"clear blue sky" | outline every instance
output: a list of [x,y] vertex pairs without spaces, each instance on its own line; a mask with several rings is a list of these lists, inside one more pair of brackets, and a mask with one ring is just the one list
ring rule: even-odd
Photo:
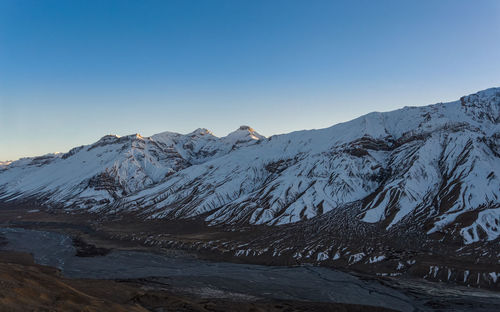
[[211,129],[217,136],[225,135],[242,124],[249,124],[265,136],[303,129],[327,127],[372,111],[386,111],[409,105],[422,105],[457,99],[462,95],[500,85],[500,1],[433,1],[330,1],[216,0],[182,1],[0,0],[0,160],[67,150],[74,146],[91,143],[108,133],[122,135],[137,133],[147,136],[166,130],[187,133],[199,127]]

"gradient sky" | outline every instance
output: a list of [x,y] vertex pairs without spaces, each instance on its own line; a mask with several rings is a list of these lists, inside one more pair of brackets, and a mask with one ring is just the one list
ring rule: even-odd
[[187,133],[199,127],[208,128],[221,137],[247,123],[265,136],[303,129],[322,128],[374,111],[387,111],[407,105],[424,105],[442,101],[449,101],[479,90],[500,85],[500,1],[433,1],[308,1],[239,0],[217,1],[103,1],[0,0],[0,161],[67,150],[74,146],[91,143],[108,133],[123,135],[137,133],[147,136],[166,130]]

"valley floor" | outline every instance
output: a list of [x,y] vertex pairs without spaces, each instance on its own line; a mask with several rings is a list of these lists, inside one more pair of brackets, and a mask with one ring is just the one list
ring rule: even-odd
[[[83,306],[88,307],[87,311],[163,311],[200,311],[230,311],[236,308],[241,311],[387,311],[382,308],[367,307],[332,303],[273,300],[249,297],[228,296],[217,293],[201,294],[183,293],[153,279],[118,280],[80,279],[71,279],[63,277],[54,269],[34,264],[29,256],[23,254],[2,252],[0,256],[0,281],[2,285],[0,305],[12,311],[20,311],[27,307],[41,311],[53,307],[61,311],[81,311]],[[228,232],[215,227],[207,227],[200,221],[194,220],[182,222],[161,220],[144,222],[138,222],[134,217],[117,219],[96,219],[96,215],[52,213],[43,212],[35,207],[26,207],[5,207],[0,210],[0,227],[17,227],[63,233],[74,238],[73,243],[81,257],[98,256],[106,253],[110,250],[140,250],[172,255],[178,253],[189,256],[219,261],[248,262],[271,265],[298,265],[293,260],[280,258],[258,259],[230,257],[217,250],[168,249],[146,244],[139,238],[154,234],[163,234],[170,240],[183,242],[191,246],[198,241],[206,242],[219,240],[230,235],[233,240],[243,237],[247,240],[265,234],[266,228],[255,227],[252,232]],[[500,293],[462,287],[441,283],[434,283],[413,279],[382,277],[358,273],[357,277],[364,279],[375,279],[384,285],[399,290],[414,299],[418,306],[417,310],[466,311],[473,308],[479,311],[494,311],[500,303]]]
[[9,252],[0,252],[0,310],[5,311],[111,311],[119,312],[176,311],[301,311],[392,311],[385,308],[350,304],[305,302],[278,300],[264,301],[210,298],[197,297],[188,294],[174,293],[165,289],[160,290],[146,287],[145,283],[138,280],[120,281],[92,279],[70,279],[62,277],[57,270],[46,266],[36,265],[28,254]]

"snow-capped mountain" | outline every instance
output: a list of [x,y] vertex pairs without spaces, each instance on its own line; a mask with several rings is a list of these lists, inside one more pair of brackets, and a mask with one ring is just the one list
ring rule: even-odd
[[240,126],[238,129],[224,137],[220,138],[216,137],[208,129],[197,129],[191,133],[185,135],[169,132],[165,132],[151,136],[154,141],[173,147],[181,154],[183,158],[194,164],[198,164],[219,157],[239,148],[255,144],[266,138],[248,126]]
[[497,239],[500,233],[500,88],[493,88],[464,97],[457,101],[420,107],[407,107],[391,112],[370,114],[325,129],[302,131],[265,138],[245,125],[226,137],[218,138],[203,128],[186,135],[166,132],[144,138],[137,135],[124,137],[106,136],[94,144],[76,148],[67,153],[24,159],[0,165],[0,197],[7,200],[35,197],[50,206],[114,213],[133,211],[145,218],[185,218],[203,215],[210,224],[237,224],[242,223],[275,225],[292,223],[337,211],[354,203],[361,203],[361,209],[355,218],[367,224],[380,224],[386,229],[412,224],[428,234],[459,237],[466,244]]
[[165,180],[170,176],[183,169],[242,147],[254,144],[264,138],[249,127],[242,127],[224,138],[218,138],[206,129],[198,129],[191,133],[184,135],[176,133],[166,132],[149,137],[143,137],[137,134],[121,137],[114,135],[106,135],[94,144],[74,148],[66,153],[50,154],[38,157],[21,159],[17,161],[0,163],[0,181],[2,197],[9,200],[24,198],[34,198],[52,206],[96,208],[111,204],[118,199]]
[[162,183],[122,199],[113,208],[119,210],[137,209],[150,218],[193,216],[209,212],[207,220],[214,224],[223,223],[248,222],[252,224],[282,224],[309,219],[355,201],[363,200],[363,212],[357,217],[368,223],[382,223],[389,228],[407,219],[427,222],[427,232],[458,231],[467,244],[481,239],[492,240],[500,235],[500,148],[500,89],[490,89],[463,98],[459,101],[422,107],[408,107],[388,113],[372,113],[327,129],[297,132],[271,137],[256,145],[237,150],[197,166],[186,168]]

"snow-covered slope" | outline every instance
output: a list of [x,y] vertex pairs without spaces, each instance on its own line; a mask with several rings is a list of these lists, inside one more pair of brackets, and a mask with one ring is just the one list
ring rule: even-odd
[[[263,137],[253,131],[239,129],[226,137],[218,138],[205,129],[199,129],[187,135],[166,132],[149,137],[143,137],[137,134],[123,137],[108,134],[94,144],[77,147],[64,154],[50,154],[39,157],[25,158],[11,162],[0,163],[0,196],[5,200],[12,200],[20,198],[34,198],[52,206],[75,207],[93,209],[108,205],[118,199],[164,180],[176,172],[190,166],[194,163],[201,163],[213,156],[224,154],[243,146],[254,144]],[[234,135],[240,136],[241,142],[234,140]]]
[[[372,113],[326,129],[295,132],[266,139],[245,125],[225,138],[217,138],[204,128],[187,135],[165,132],[148,138],[130,137],[123,138],[107,137],[89,147],[81,147],[67,154],[20,160],[0,167],[0,184],[3,198],[25,197],[33,194],[51,204],[58,203],[68,208],[83,208],[115,213],[134,211],[146,218],[185,218],[206,214],[206,220],[212,224],[245,223],[275,225],[295,222],[328,213],[355,202],[362,202],[362,211],[355,217],[367,224],[380,224],[389,229],[410,223],[419,225],[427,234],[438,233],[460,236],[465,243],[496,239],[500,233],[500,88],[493,88],[464,97],[458,101],[421,107],[409,107],[386,113]],[[109,192],[108,183],[114,186]]]
[[[389,228],[407,219],[429,222],[429,233],[446,230],[459,231],[466,242],[496,238],[500,233],[499,221],[500,193],[500,130],[499,121],[500,89],[489,89],[454,102],[423,107],[408,107],[388,113],[372,113],[351,121],[320,130],[304,131],[271,137],[257,145],[245,148],[179,172],[163,183],[123,199],[113,208],[119,210],[137,209],[150,218],[167,217],[189,217],[209,212],[207,220],[214,224],[245,222],[256,224],[280,224],[294,222],[314,217],[355,201],[363,200],[364,212],[357,217],[368,223],[380,222]],[[466,222],[459,217],[471,211],[479,215]]]

